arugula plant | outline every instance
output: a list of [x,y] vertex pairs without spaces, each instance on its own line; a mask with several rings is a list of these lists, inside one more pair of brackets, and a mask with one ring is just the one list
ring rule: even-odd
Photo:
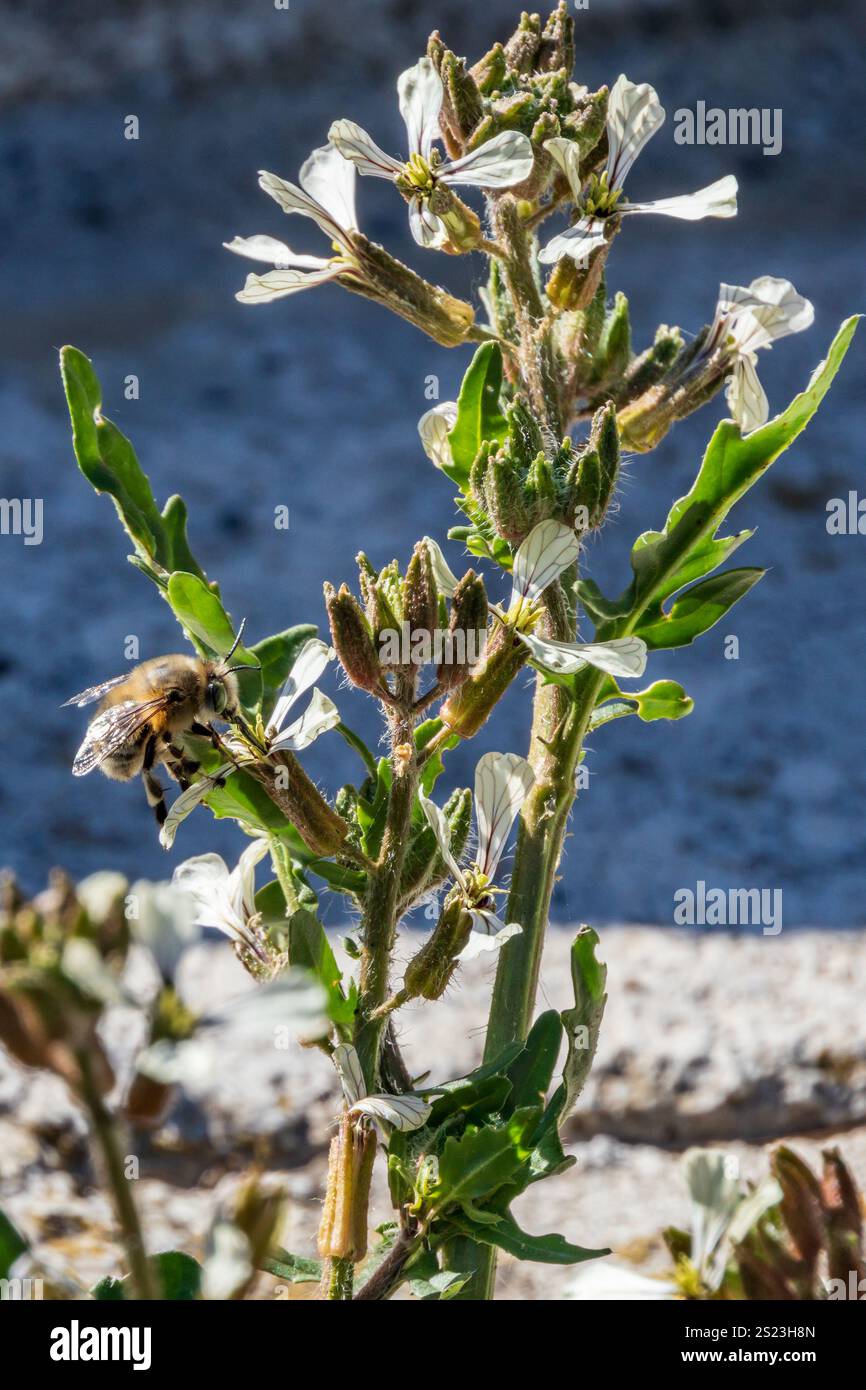
[[[623,717],[676,720],[692,712],[692,699],[659,668],[650,684],[636,688],[650,659],[702,636],[763,577],[759,567],[723,567],[751,533],[726,529],[728,513],[804,429],[834,380],[857,324],[846,320],[806,387],[772,419],[756,370],[759,349],[812,324],[812,307],[786,280],[764,276],[743,287],[722,284],[710,323],[690,338],[663,324],[646,347],[633,348],[627,300],[608,281],[612,243],[635,215],[732,218],[737,184],[729,174],[693,194],[637,204],[622,189],[632,164],[665,117],[654,89],[623,77],[593,92],[573,80],[573,23],[563,2],[545,22],[524,14],[516,31],[470,66],[433,33],[426,54],[397,80],[408,153],[394,159],[350,119],[339,119],[293,181],[262,172],[259,184],[285,214],[311,219],[326,236],[322,256],[301,255],[270,234],[233,239],[228,250],[259,263],[236,298],[260,306],[324,285],[343,287],[404,318],[439,344],[472,351],[457,402],[440,403],[419,422],[420,443],[441,476],[440,496],[458,512],[446,536],[421,538],[404,567],[359,556],[358,590],[324,585],[330,641],[295,623],[240,649],[242,714],[217,741],[186,736],[199,772],[176,800],[162,833],[168,845],[192,811],[235,820],[252,841],[235,870],[208,854],[180,866],[174,887],[196,903],[199,922],[224,929],[263,990],[301,970],[321,989],[319,1033],[305,1036],[333,1058],[345,1099],[332,1146],[317,1263],[272,1250],[264,1264],[286,1278],[319,1280],[323,1299],[385,1299],[406,1284],[418,1299],[491,1299],[497,1254],[570,1265],[605,1253],[521,1230],[510,1209],[521,1191],[570,1166],[559,1136],[591,1067],[607,995],[595,932],[582,927],[572,947],[573,1008],[534,1015],[539,963],[586,734]],[[100,387],[89,359],[70,346],[61,353],[78,466],[96,490],[110,495],[135,550],[130,560],[152,581],[198,654],[215,658],[228,652],[237,627],[187,539],[185,503],[173,496],[160,508],[130,444],[103,413]],[[654,451],[672,426],[724,390],[732,417],[716,426],[690,491],[634,543],[622,593],[609,596],[581,572],[583,542],[605,524],[624,454]],[[471,1075],[437,1083],[408,1075],[399,1046],[400,1009],[410,1000],[435,1001],[459,982],[462,961],[485,950],[498,953],[483,1062]],[[355,205],[357,175],[393,185],[380,196],[404,199],[413,237],[425,254],[486,257],[488,278],[476,307],[414,272],[360,231]],[[536,672],[527,749],[480,758],[473,792],[458,789],[442,802],[436,789],[450,750],[486,725],[502,695],[527,667]],[[314,683],[335,656],[350,684],[379,706],[389,752],[376,757]],[[330,800],[304,772],[301,753],[318,736],[344,746],[357,774]],[[317,913],[322,892],[340,893],[358,924],[350,939],[358,969],[341,973]],[[157,1041],[140,1066],[163,1086],[179,1078],[177,1051],[192,1025],[163,1008]],[[398,924],[418,906],[434,901],[439,914],[400,978],[393,959]],[[385,1163],[395,1214],[368,1255],[368,1206],[373,1166]],[[514,821],[518,824],[510,883],[496,873]],[[473,563],[461,577],[450,569],[461,544]],[[256,863],[268,856],[271,878],[256,890]],[[309,704],[287,724],[292,703],[313,688]]]

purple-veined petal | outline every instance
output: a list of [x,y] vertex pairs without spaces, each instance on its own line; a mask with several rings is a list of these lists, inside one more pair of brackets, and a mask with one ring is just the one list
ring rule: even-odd
[[442,857],[451,870],[456,881],[461,887],[465,887],[465,880],[461,869],[451,851],[450,846],[451,833],[449,824],[443,812],[434,802],[419,791],[418,795],[421,806],[436,837]]
[[215,787],[220,778],[234,769],[231,763],[225,763],[212,774],[203,777],[179,794],[169,809],[167,817],[159,832],[159,840],[163,848],[168,849],[172,847],[179,825],[202,801]]
[[260,275],[251,274],[247,276],[244,287],[235,297],[241,303],[255,304],[271,302],[328,282],[336,277],[343,267],[337,262],[330,262],[327,269],[317,271],[283,270],[276,270]]
[[335,651],[319,639],[310,639],[301,648],[284,683],[267,726],[268,736],[276,735],[281,729],[289,710],[299,697],[314,685],[335,655]]
[[513,582],[511,606],[518,602],[535,601],[548,586],[578,560],[580,543],[573,529],[551,518],[537,524],[520,545],[514,558],[512,574]]
[[621,216],[636,214],[656,214],[670,216],[681,220],[694,221],[710,217],[717,218],[730,218],[737,214],[737,179],[732,175],[727,175],[709,185],[690,194],[641,203],[624,203],[616,209]]
[[311,270],[323,269],[331,264],[327,258],[295,253],[285,243],[267,235],[255,235],[250,237],[236,237],[230,242],[223,243],[224,247],[234,253],[253,260],[264,262],[281,269],[293,268]]
[[313,150],[299,172],[299,182],[303,190],[329,214],[337,226],[345,231],[357,230],[355,195],[357,175],[355,165],[344,157],[331,143]]
[[643,640],[634,636],[613,639],[607,642],[588,644],[562,642],[543,638],[527,633],[517,633],[528,648],[535,663],[552,672],[562,674],[572,674],[588,664],[614,677],[629,678],[642,675],[646,665],[647,648]]
[[441,549],[436,541],[429,537],[423,537],[430,554],[432,567],[437,586],[440,592],[447,597],[452,597],[459,581],[449,567]]
[[756,358],[754,353],[739,353],[734,361],[733,370],[726,387],[726,400],[733,418],[745,435],[765,424],[769,416],[769,406],[767,398],[758,378],[756,368]]
[[577,201],[580,197],[582,190],[582,183],[580,175],[580,147],[577,142],[563,137],[554,137],[544,142],[544,147],[559,168],[565,175],[568,181],[573,200]]
[[342,119],[333,123],[329,131],[329,140],[344,158],[351,161],[362,175],[372,176],[391,180],[402,171],[403,164],[384,152],[360,126],[350,120]]
[[443,83],[431,60],[423,56],[415,65],[402,73],[398,79],[397,86],[400,111],[407,129],[409,153],[419,153],[427,160],[430,154],[433,141],[440,136],[439,118],[444,97]]
[[495,874],[514,822],[535,780],[533,771],[527,760],[519,755],[490,752],[481,757],[476,767],[475,778],[475,813],[478,830],[477,864],[481,872],[491,880]]
[[340,1080],[347,1106],[352,1106],[364,1098],[365,1086],[362,1068],[357,1051],[353,1045],[348,1043],[341,1043],[335,1046],[331,1055]]
[[554,237],[540,250],[538,258],[542,264],[554,264],[566,256],[570,256],[580,268],[586,268],[592,253],[608,242],[602,229],[605,223],[596,219],[583,219],[570,228]]
[[287,750],[296,752],[305,749],[324,733],[333,728],[341,721],[339,711],[333,701],[316,688],[305,712],[271,742],[269,751]]
[[436,249],[447,239],[447,234],[439,218],[430,212],[427,201],[419,195],[414,195],[410,203],[408,211],[411,234],[416,243],[426,249]]
[[665,114],[654,88],[647,83],[635,84],[622,73],[611,88],[608,102],[607,129],[609,148],[607,163],[610,188],[620,189],[630,169],[643,148],[664,122]]
[[259,171],[259,186],[274,199],[285,213],[306,216],[313,220],[325,234],[330,242],[338,244],[347,251],[351,250],[344,228],[335,219],[325,206],[298,186],[267,171]]
[[407,1095],[374,1095],[363,1098],[350,1107],[349,1113],[365,1115],[395,1130],[406,1132],[421,1128],[426,1123],[433,1107],[420,1097]]
[[447,163],[437,171],[437,176],[448,185],[467,185],[485,189],[507,188],[524,182],[532,171],[534,157],[531,142],[523,133],[506,130],[455,161]]
[[450,442],[448,437],[456,422],[457,414],[457,403],[448,401],[438,404],[424,414],[420,419],[417,426],[422,445],[427,456],[437,468],[452,464],[452,458]]

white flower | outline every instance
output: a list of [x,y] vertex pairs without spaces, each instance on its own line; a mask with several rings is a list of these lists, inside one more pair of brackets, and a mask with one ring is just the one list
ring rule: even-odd
[[236,942],[250,950],[261,960],[267,960],[254,929],[259,917],[255,905],[255,867],[268,850],[267,839],[259,838],[251,842],[243,852],[235,868],[230,871],[221,856],[211,853],[191,858],[176,868],[171,881],[173,886],[191,897],[196,905],[195,924],[216,928]]
[[173,982],[182,956],[201,936],[200,926],[194,921],[195,914],[193,905],[189,898],[167,882],[138,881],[131,886],[130,895],[137,906],[137,915],[130,923],[133,938],[150,950],[163,981]]
[[[222,778],[234,770],[231,763],[222,764],[215,772],[202,777],[179,795],[172,804],[159,833],[160,844],[167,850],[172,847],[179,826],[203,800],[211,792],[220,784]],[[232,740],[223,740],[225,744]]]
[[286,729],[282,728],[289,711],[297,701],[315,682],[335,655],[334,650],[318,639],[310,639],[301,649],[286,680],[267,725],[266,734],[270,752],[280,750],[299,751],[307,747],[323,733],[332,728],[340,721],[339,711],[333,702],[316,689],[305,712]]
[[808,328],[814,321],[814,310],[811,302],[799,295],[788,280],[766,276],[754,279],[748,287],[721,285],[714,320],[701,356],[707,356],[721,346],[730,354],[732,367],[725,396],[734,419],[745,434],[765,424],[769,415],[769,405],[756,373],[757,349],[771,346],[773,341]]
[[242,303],[262,303],[269,302],[334,279],[346,270],[355,268],[350,232],[358,229],[355,208],[355,170],[329,144],[313,151],[302,167],[299,176],[300,187],[265,171],[260,171],[259,184],[288,214],[297,213],[315,221],[333,246],[334,254],[328,258],[294,253],[287,244],[269,236],[238,237],[223,245],[237,254],[273,265],[276,269],[261,275],[250,274],[236,298]]
[[[364,1115],[372,1119],[382,1135],[382,1126],[388,1126],[392,1129],[405,1132],[420,1128],[425,1124],[433,1107],[419,1096],[411,1095],[366,1095],[363,1074],[357,1051],[352,1044],[341,1043],[333,1048],[332,1058],[340,1080],[345,1100],[350,1114]],[[386,1143],[388,1135],[386,1130],[383,1135]]]
[[474,807],[478,836],[476,857],[469,871],[460,867],[450,850],[450,828],[442,810],[420,792],[421,805],[437,839],[441,853],[463,895],[473,926],[469,941],[456,959],[465,961],[485,952],[498,950],[505,942],[522,931],[520,924],[505,924],[486,904],[489,897],[489,886],[494,878],[514,822],[535,780],[533,771],[527,760],[517,755],[491,752],[481,758],[476,766]]
[[328,138],[346,159],[352,162],[362,174],[406,183],[412,190],[409,207],[410,228],[417,243],[430,248],[447,239],[447,231],[427,203],[438,182],[449,186],[468,185],[486,189],[503,189],[525,181],[531,171],[534,159],[531,144],[525,135],[512,131],[503,132],[467,155],[453,161],[443,160],[432,144],[440,135],[439,118],[444,95],[443,84],[430,59],[425,56],[401,75],[397,82],[400,111],[406,126],[410,157],[404,163],[385,153],[359,125],[344,119],[332,124]]
[[[513,585],[510,612],[517,618],[525,603],[535,603],[547,587],[577,561],[580,543],[573,530],[552,518],[537,524],[521,544],[514,558],[512,575]],[[642,675],[646,664],[646,645],[642,639],[632,636],[591,644],[561,642],[543,638],[531,633],[517,632],[517,637],[529,648],[533,662],[555,673],[570,674],[588,664],[615,677],[629,678]]]
[[[553,240],[540,252],[539,259],[545,263],[554,263],[567,254],[583,262],[595,247],[604,243],[604,217],[608,215],[625,216],[636,214],[655,213],[690,221],[711,217],[726,218],[736,215],[737,180],[730,174],[691,194],[641,203],[619,199],[626,176],[643,148],[665,121],[665,113],[654,89],[648,84],[634,84],[621,74],[610,92],[607,117],[608,155],[606,167],[595,189],[602,206]],[[567,177],[574,202],[579,206],[584,205],[584,191],[579,170],[579,151],[574,143],[561,137],[545,141],[545,147]]]
[[452,465],[452,456],[449,436],[456,422],[458,409],[457,403],[448,401],[438,404],[424,414],[420,419],[417,426],[422,445],[428,458],[440,469]]
[[435,580],[439,590],[445,597],[452,597],[459,581],[449,567],[441,549],[436,541],[425,535],[424,540],[429,552]]

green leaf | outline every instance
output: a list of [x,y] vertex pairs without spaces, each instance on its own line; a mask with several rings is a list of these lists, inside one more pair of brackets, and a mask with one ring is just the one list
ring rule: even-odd
[[[150,1258],[149,1263],[156,1275],[162,1290],[162,1297],[168,1301],[196,1301],[200,1294],[202,1269],[194,1258],[181,1251],[164,1251]],[[120,1279],[107,1276],[98,1282],[91,1290],[92,1297],[98,1301],[126,1301],[131,1277],[127,1275]]]
[[650,649],[669,649],[689,644],[709,629],[742,598],[746,595],[763,576],[765,570],[753,568],[741,568],[728,570],[695,584],[675,599],[669,611],[658,608],[642,620],[635,633],[644,640]]
[[543,1104],[557,1062],[563,1034],[562,1022],[557,1010],[551,1010],[540,1015],[529,1032],[524,1049],[509,1067],[507,1074],[512,1086],[509,1112],[528,1106]]
[[433,1101],[428,1126],[434,1129],[455,1115],[461,1114],[470,1123],[479,1123],[485,1118],[502,1110],[511,1092],[511,1083],[507,1076],[491,1075],[478,1080],[466,1079]]
[[677,682],[665,679],[655,682],[643,692],[622,692],[612,678],[607,678],[589,723],[590,732],[614,719],[635,714],[646,723],[661,720],[676,720],[687,716],[693,711],[694,702]]
[[305,1283],[318,1282],[322,1279],[323,1269],[320,1261],[295,1255],[277,1246],[273,1252],[262,1260],[261,1269],[279,1279],[291,1283]]
[[266,835],[275,835],[287,841],[291,848],[293,857],[303,864],[309,864],[315,857],[304,844],[294,827],[270,798],[262,785],[248,773],[242,770],[236,770],[229,775],[223,786],[215,788],[205,796],[204,802],[218,819],[235,819],[248,828]]
[[[444,743],[424,764],[419,781],[420,788],[426,796],[430,797],[436,782],[445,769],[441,753],[457,746],[460,741],[459,736],[452,734]],[[443,725],[441,718],[434,718],[422,722],[417,728],[414,735],[416,748],[419,753],[423,751],[434,736],[441,732]],[[417,811],[419,817],[424,815],[417,800],[412,814]]]
[[354,1018],[356,1004],[354,986],[346,998],[342,988],[342,977],[323,926],[314,914],[302,908],[292,914],[288,919],[288,950],[290,964],[306,968],[317,978],[326,991],[328,999],[328,1013],[333,1021],[340,1024],[350,1024]]
[[357,811],[358,821],[362,834],[362,849],[367,856],[374,860],[379,856],[386,823],[392,775],[390,761],[386,758],[380,758],[377,768],[377,780],[372,800],[359,796],[357,802]]
[[186,537],[186,510],[179,496],[170,498],[161,514],[154,498],[150,483],[140,466],[130,442],[102,412],[102,390],[90,360],[76,348],[66,345],[60,352],[60,367],[72,423],[74,451],[80,470],[96,491],[111,496],[120,519],[135,547],[138,566],[162,588],[165,572],[182,568],[204,579],[203,572],[193,558]]
[[[631,557],[633,584],[615,605],[605,601],[607,615],[602,617],[596,634],[598,641],[638,629],[648,610],[654,621],[663,600],[700,575],[708,573],[734,550],[745,536],[717,537],[716,532],[736,502],[753,486],[805,428],[822,401],[838,371],[859,322],[856,315],[843,322],[824,361],[816,368],[808,385],[782,413],[745,437],[732,421],[722,421],[712,437],[696,479],[689,493],[674,503],[662,532],[646,532],[636,540]],[[589,611],[591,603],[599,608],[598,596],[581,587],[580,597]]]
[[409,1281],[409,1288],[414,1297],[422,1301],[443,1301],[453,1299],[469,1281],[471,1275],[438,1269],[427,1278],[414,1278]]
[[610,1249],[593,1250],[572,1245],[559,1234],[531,1235],[522,1230],[508,1213],[496,1224],[478,1223],[459,1213],[454,1213],[449,1218],[449,1222],[457,1231],[478,1243],[491,1245],[501,1249],[521,1260],[562,1265],[571,1265],[610,1254]]
[[263,639],[249,648],[252,657],[260,666],[263,691],[262,718],[266,722],[271,714],[278,695],[301,649],[306,642],[316,637],[318,628],[310,624],[299,624]]
[[27,1242],[11,1222],[2,1210],[0,1210],[0,1278],[8,1277],[10,1269],[15,1262],[29,1247]]
[[525,1145],[527,1125],[536,1123],[541,1111],[535,1107],[531,1113],[525,1110],[516,1112],[507,1123],[498,1128],[486,1127],[468,1132],[460,1139],[451,1137],[446,1140],[439,1161],[439,1179],[433,1199],[436,1208],[475,1202],[489,1197],[512,1179],[529,1157],[530,1149]]
[[607,997],[605,992],[607,967],[596,959],[595,951],[600,939],[595,931],[585,926],[576,934],[571,951],[571,970],[575,1007],[562,1012],[561,1017],[568,1041],[568,1051],[561,1084],[551,1102],[551,1111],[560,1126],[573,1107],[587,1079],[597,1047],[599,1033]]
[[449,435],[453,464],[442,469],[465,493],[468,487],[470,471],[483,442],[487,440],[501,442],[506,438],[508,426],[500,407],[503,372],[501,351],[497,343],[485,343],[478,348],[463,379],[457,404],[458,408],[456,423]]

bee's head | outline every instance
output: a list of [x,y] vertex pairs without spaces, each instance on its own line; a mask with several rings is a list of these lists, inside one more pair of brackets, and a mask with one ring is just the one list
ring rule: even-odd
[[220,666],[208,665],[203,712],[207,718],[224,717],[235,712],[238,706],[238,685],[237,678],[233,671],[226,671]]

